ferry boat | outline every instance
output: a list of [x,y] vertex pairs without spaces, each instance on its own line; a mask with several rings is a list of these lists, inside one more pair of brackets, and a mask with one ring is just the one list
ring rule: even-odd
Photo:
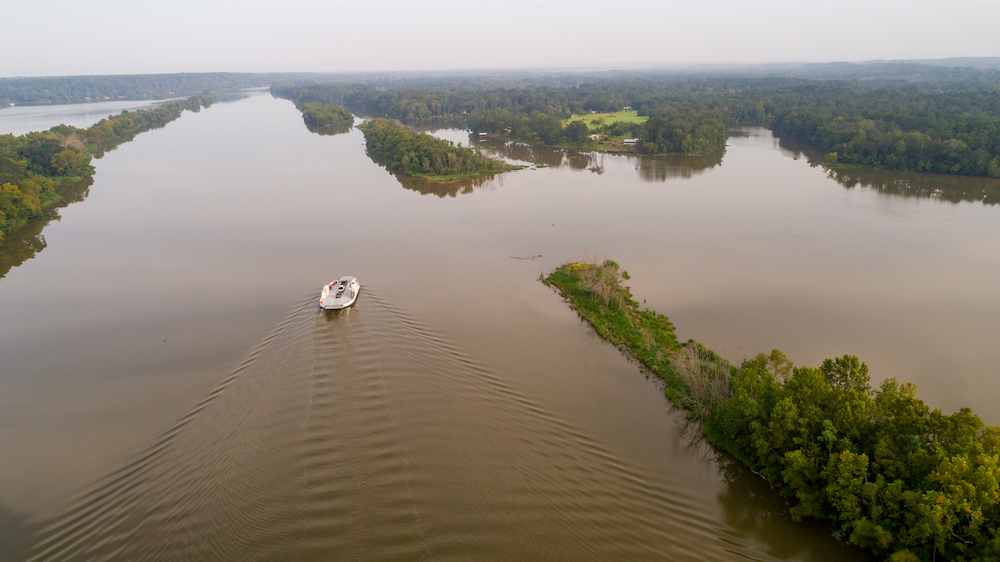
[[321,292],[320,303],[320,307],[327,310],[337,310],[346,308],[351,306],[355,303],[360,289],[360,285],[356,278],[352,276],[345,276],[324,286]]

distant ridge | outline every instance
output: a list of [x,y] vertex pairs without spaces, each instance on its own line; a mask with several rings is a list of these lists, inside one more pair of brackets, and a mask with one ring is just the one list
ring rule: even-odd
[[78,103],[91,101],[164,99],[202,93],[207,90],[217,93],[281,83],[352,82],[377,87],[468,87],[475,89],[486,87],[572,87],[599,80],[674,75],[739,75],[751,77],[777,77],[813,80],[855,80],[870,81],[874,87],[896,86],[919,83],[925,88],[935,90],[965,89],[1000,84],[1000,57],[953,57],[941,59],[911,59],[825,62],[821,63],[791,62],[751,64],[728,63],[708,64],[666,64],[642,66],[633,63],[602,69],[563,68],[541,69],[474,69],[438,71],[315,73],[188,73],[0,78],[0,109],[11,104],[24,105]]

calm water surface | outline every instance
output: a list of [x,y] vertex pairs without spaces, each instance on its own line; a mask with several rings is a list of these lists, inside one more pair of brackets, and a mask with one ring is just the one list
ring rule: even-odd
[[[446,188],[398,180],[366,157],[360,132],[320,136],[307,131],[292,103],[257,95],[209,108],[142,135],[96,162],[97,174],[81,202],[58,209],[42,232],[22,233],[19,262],[0,281],[0,545],[8,559],[488,559],[861,560],[858,552],[834,542],[826,528],[790,523],[783,504],[760,480],[704,447],[658,389],[612,347],[600,341],[537,276],[585,253],[613,256],[632,275],[632,293],[673,320],[681,337],[699,339],[734,359],[778,347],[799,365],[850,352],[867,361],[876,380],[891,376],[917,383],[921,398],[948,411],[970,405],[990,423],[1000,422],[1000,351],[994,345],[1000,338],[1000,208],[990,203],[998,182],[897,176],[831,178],[759,129],[734,136],[722,159],[645,159],[557,152],[487,143],[487,150],[533,166],[489,181]],[[320,285],[343,274],[357,275],[364,288],[355,308],[339,313],[320,312],[314,304]],[[468,144],[465,132],[439,133]],[[54,126],[39,115],[35,130]]]
[[60,124],[64,124],[82,128],[88,127],[111,115],[119,114],[124,110],[133,111],[157,106],[163,102],[159,100],[129,100],[127,101],[107,101],[79,104],[28,106],[17,106],[0,109],[0,134],[22,135],[34,131],[45,130]]

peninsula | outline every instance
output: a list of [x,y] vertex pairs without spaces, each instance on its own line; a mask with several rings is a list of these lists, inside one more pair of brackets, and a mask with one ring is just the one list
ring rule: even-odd
[[598,334],[661,380],[668,397],[700,421],[710,443],[736,457],[791,500],[790,515],[796,520],[826,521],[835,527],[835,536],[894,562],[930,560],[995,560],[1000,553],[1000,428],[986,425],[967,408],[948,416],[917,399],[915,385],[888,379],[872,389],[867,365],[851,355],[825,360],[818,368],[794,366],[778,349],[745,361],[738,368],[694,340],[679,345],[668,320],[654,311],[641,310],[623,282],[630,277],[613,260],[597,263],[569,263],[542,280],[557,289]]

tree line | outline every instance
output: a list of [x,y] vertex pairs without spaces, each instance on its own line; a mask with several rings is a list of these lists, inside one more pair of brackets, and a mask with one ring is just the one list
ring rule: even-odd
[[207,91],[224,92],[253,87],[266,86],[284,75],[241,73],[179,73],[175,74],[111,75],[0,78],[0,99],[21,105],[80,103],[91,101],[136,100],[155,100],[199,94]]
[[663,380],[667,396],[701,421],[706,437],[717,447],[733,455],[791,501],[790,513],[795,520],[827,521],[835,527],[835,536],[893,562],[1000,560],[1000,427],[986,425],[966,407],[950,415],[929,407],[916,396],[916,386],[889,378],[873,389],[867,365],[851,355],[826,360],[818,367],[796,367],[778,350],[743,361],[738,368],[694,340],[680,345],[667,318],[651,310],[641,309],[623,283],[630,277],[613,261],[566,264],[543,280],[554,286],[597,332]]
[[548,144],[577,139],[583,131],[556,126],[571,115],[613,111],[629,105],[655,123],[639,127],[622,122],[614,132],[633,135],[649,145],[647,152],[687,153],[720,147],[726,126],[766,126],[784,138],[799,139],[822,155],[817,162],[832,167],[849,165],[883,169],[965,175],[1000,177],[1000,91],[993,71],[979,71],[980,78],[937,79],[925,82],[899,80],[825,80],[768,76],[709,75],[611,78],[569,86],[546,86],[481,90],[440,86],[421,90],[405,83],[391,90],[369,84],[338,83],[272,87],[272,92],[300,102],[335,100],[358,114],[409,120],[422,120],[446,116],[465,117],[472,130],[495,132],[510,130],[513,136],[537,138]]
[[184,110],[197,111],[215,101],[215,94],[204,94],[181,101],[168,102],[156,108],[131,112],[127,110],[116,116],[111,116],[85,129],[64,125],[60,125],[43,132],[33,132],[20,136],[0,135],[0,239],[13,228],[22,225],[29,219],[39,216],[43,210],[60,199],[57,186],[67,180],[92,176],[95,170],[91,164],[92,157],[100,158],[103,154],[132,139],[139,133],[161,127],[179,117]]
[[432,177],[464,175],[469,176],[496,173],[512,169],[511,165],[497,159],[487,157],[472,149],[456,146],[451,142],[423,133],[417,133],[389,119],[375,119],[360,126],[364,134],[369,154],[388,169],[401,174],[419,177]]
[[832,521],[839,538],[896,561],[925,560],[996,560],[1000,553],[1000,428],[986,425],[966,407],[949,416],[917,399],[914,385],[887,378],[878,388],[871,388],[867,366],[852,355],[826,360],[818,368],[793,366],[776,350],[768,357],[761,355],[728,372],[727,381],[732,388],[725,400],[706,408],[704,415],[714,442],[732,453],[795,501],[790,511],[794,518]]
[[979,176],[1000,177],[1000,89],[994,88],[954,92],[925,92],[914,90],[879,90],[868,92],[854,92],[847,88],[837,88],[819,92],[805,91],[775,108],[770,124],[776,134],[802,140],[825,154],[827,165],[847,164],[883,169]]

